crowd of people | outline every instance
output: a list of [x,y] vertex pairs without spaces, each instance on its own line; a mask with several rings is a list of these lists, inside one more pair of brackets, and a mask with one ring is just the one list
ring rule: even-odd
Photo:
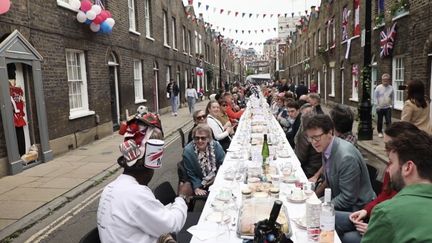
[[[378,119],[378,132],[384,140],[388,157],[388,162],[381,191],[377,195],[373,190],[365,160],[357,147],[357,138],[353,132],[354,112],[347,105],[337,104],[326,114],[321,107],[315,81],[308,89],[302,82],[297,86],[291,81],[282,80],[261,85],[261,90],[275,118],[279,122],[309,181],[314,182],[316,195],[321,198],[325,188],[332,188],[332,202],[336,210],[336,231],[343,242],[432,242],[432,235],[428,232],[431,215],[427,209],[432,202],[432,139],[430,135],[430,122],[423,115],[429,108],[429,101],[424,95],[424,86],[415,81],[408,83],[408,98],[403,109],[401,122],[391,122],[391,113],[393,106],[393,89],[389,89],[390,76],[384,73],[382,83],[375,91]],[[244,85],[236,85],[230,89],[211,96],[205,110],[190,109],[194,123],[183,151],[182,161],[188,182],[179,184],[178,196],[172,204],[165,206],[158,201],[147,186],[157,168],[161,167],[162,152],[149,154],[154,139],[163,141],[163,133],[158,116],[151,113],[138,114],[124,125],[125,140],[120,146],[122,155],[118,160],[119,165],[124,168],[123,174],[105,188],[102,194],[98,211],[98,228],[102,242],[156,242],[162,238],[172,240],[166,236],[181,229],[186,219],[189,199],[193,196],[206,196],[223,161],[246,105],[246,98],[256,91],[251,83]],[[168,89],[170,99],[177,94],[173,83]],[[189,88],[186,96],[196,98],[196,93]],[[382,127],[383,117],[386,121],[386,129]],[[132,130],[133,124],[137,124],[139,129]]]

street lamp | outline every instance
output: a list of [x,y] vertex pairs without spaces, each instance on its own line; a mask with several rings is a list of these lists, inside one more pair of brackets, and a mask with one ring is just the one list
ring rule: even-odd
[[223,35],[222,35],[219,33],[217,37],[218,38],[219,50],[219,78],[220,86],[221,90],[223,88],[222,75],[222,45]]
[[371,70],[370,66],[371,58],[371,1],[365,1],[365,35],[364,58],[364,62],[361,79],[362,79],[362,97],[361,102],[359,107],[360,121],[358,129],[358,140],[373,140],[372,118],[371,111],[372,109],[370,93],[371,81]]

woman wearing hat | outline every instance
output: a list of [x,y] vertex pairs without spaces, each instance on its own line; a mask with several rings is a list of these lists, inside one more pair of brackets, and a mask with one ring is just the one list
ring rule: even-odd
[[154,175],[154,169],[160,168],[163,151],[163,134],[160,121],[157,115],[149,113],[143,114],[138,113],[132,120],[128,121],[125,135],[125,141],[119,146],[123,155],[118,160],[119,165],[124,168],[123,174],[105,187],[101,195],[97,215],[97,220],[99,235],[102,242],[157,242],[159,237],[169,233],[180,231],[186,221],[187,213],[186,197],[189,186],[182,184],[179,188],[179,195],[170,207],[165,207],[154,195],[148,185]]

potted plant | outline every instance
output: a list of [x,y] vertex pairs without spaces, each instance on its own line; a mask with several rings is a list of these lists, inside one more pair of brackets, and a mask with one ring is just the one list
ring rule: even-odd
[[378,14],[374,19],[374,23],[376,27],[380,27],[385,25],[385,16],[384,12],[382,12]]
[[401,15],[409,10],[410,5],[409,0],[397,0],[399,1],[395,1],[391,8],[391,12],[392,16],[396,17]]

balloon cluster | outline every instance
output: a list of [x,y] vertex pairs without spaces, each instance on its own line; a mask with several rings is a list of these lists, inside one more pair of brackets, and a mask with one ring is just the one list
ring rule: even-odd
[[115,21],[112,17],[110,12],[102,8],[100,5],[94,4],[89,0],[81,0],[83,1],[75,0],[70,0],[69,3],[72,8],[79,11],[78,12],[76,17],[78,22],[83,23],[90,25],[91,31],[96,32],[107,33],[111,33],[114,25]]

